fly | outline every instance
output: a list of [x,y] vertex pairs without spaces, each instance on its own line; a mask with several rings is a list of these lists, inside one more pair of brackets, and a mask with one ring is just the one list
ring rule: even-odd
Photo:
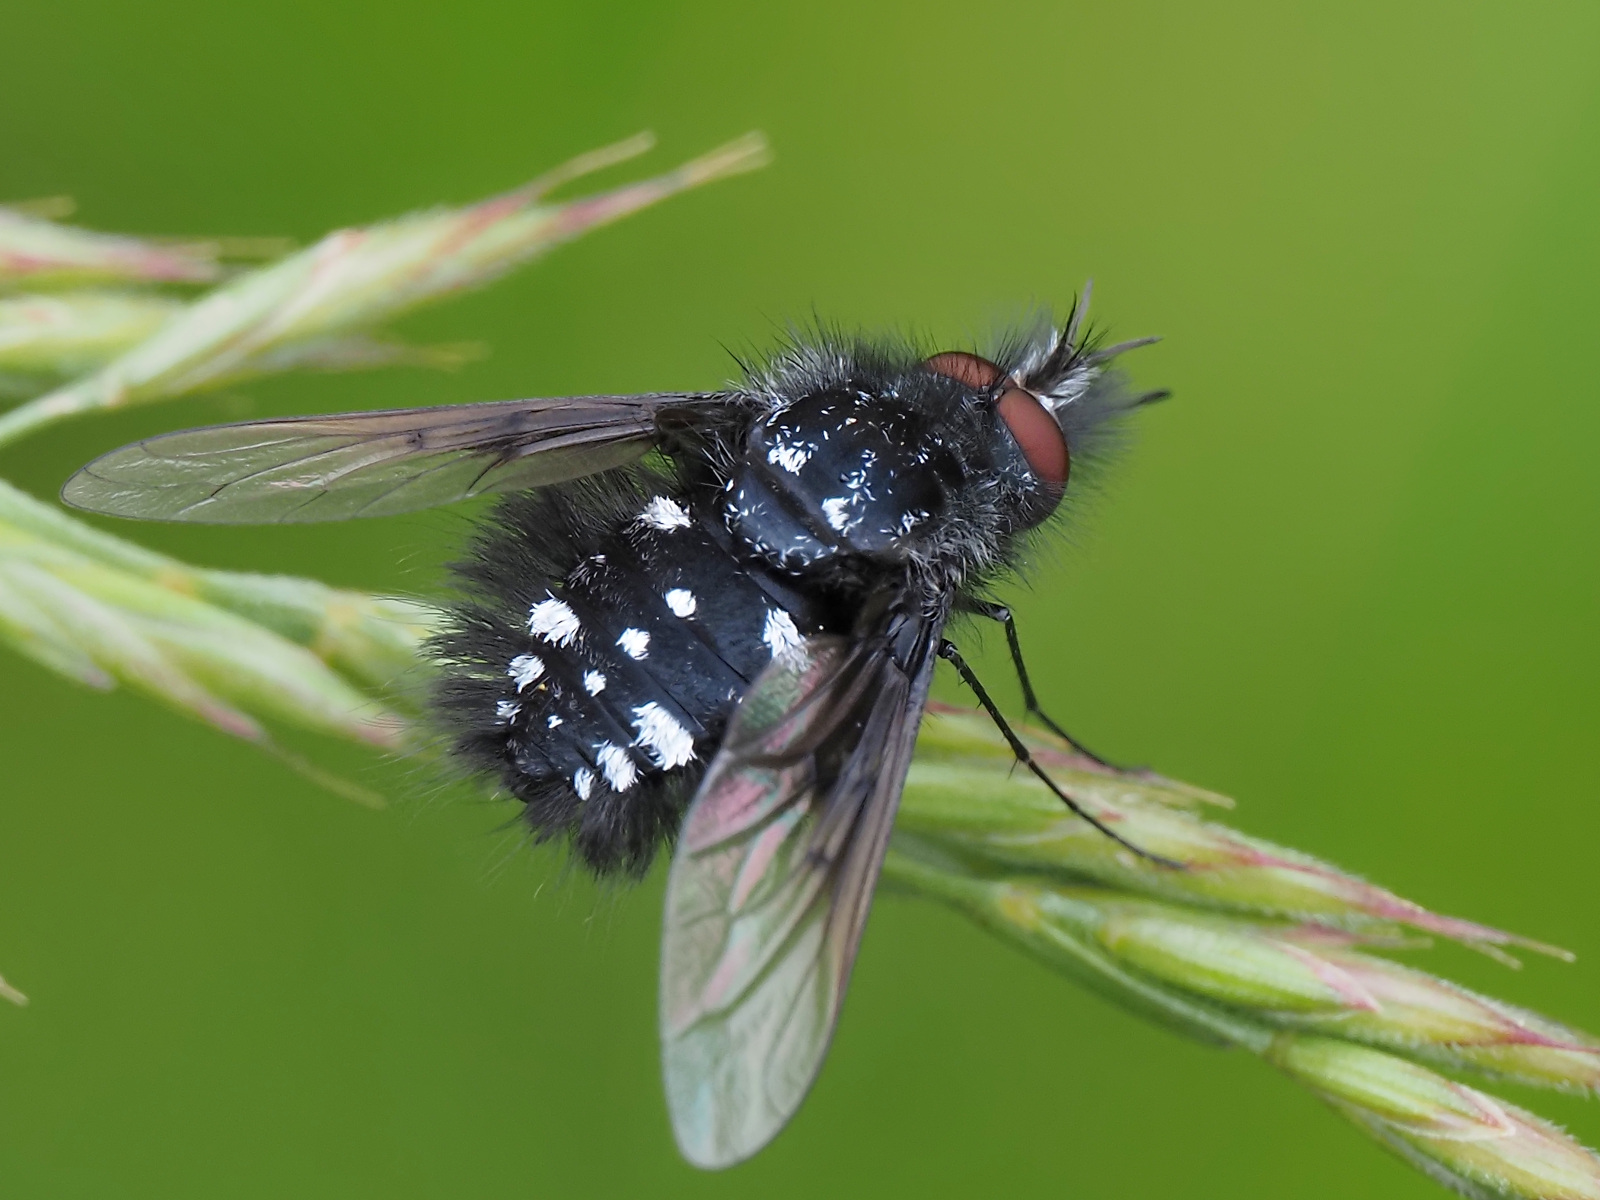
[[75,474],[62,491],[67,504],[115,516],[212,523],[308,522],[397,514],[491,492],[506,493],[454,570],[458,591],[436,643],[435,711],[463,764],[517,797],[537,838],[564,840],[596,874],[642,875],[661,846],[675,844],[666,897],[659,1004],[666,1089],[678,1146],[697,1166],[726,1167],[764,1147],[793,1115],[818,1073],[842,1004],[938,658],[948,659],[1001,729],[1017,755],[1069,808],[1121,842],[1042,771],[944,631],[951,616],[968,613],[1003,623],[1029,711],[1045,721],[1024,668],[1014,622],[990,589],[1022,560],[1026,539],[1046,525],[1122,416],[1165,393],[1132,392],[1111,362],[1139,342],[1099,347],[1076,306],[1061,330],[1041,323],[981,355],[820,334],[792,342],[723,391],[541,399],[250,422],[161,435],[109,453]]

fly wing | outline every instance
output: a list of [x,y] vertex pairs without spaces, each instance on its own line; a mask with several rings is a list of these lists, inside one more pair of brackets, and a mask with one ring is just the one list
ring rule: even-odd
[[714,394],[647,394],[525,400],[281,419],[216,426],[161,435],[114,450],[84,467],[65,484],[61,498],[69,505],[110,515],[160,520],[231,524],[327,521],[399,513],[447,503],[489,491],[543,486],[624,464],[644,455],[658,440],[663,422],[725,400]]
[[834,1029],[887,844],[932,674],[940,622],[902,617],[899,637],[862,643],[829,636],[810,638],[796,653],[773,662],[748,691],[684,821],[667,885],[661,988],[663,1059],[667,1099],[678,1144],[687,1159],[704,1168],[721,1168],[745,1159],[771,1140],[795,1112],[817,1075]]

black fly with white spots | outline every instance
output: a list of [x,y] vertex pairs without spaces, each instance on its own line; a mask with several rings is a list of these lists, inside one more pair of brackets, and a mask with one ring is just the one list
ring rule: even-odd
[[1137,342],[1101,348],[1082,329],[1078,306],[1060,331],[1044,325],[980,355],[824,335],[793,342],[725,391],[547,399],[265,421],[168,434],[109,453],[72,477],[62,493],[68,504],[118,516],[223,523],[320,521],[403,512],[491,491],[508,492],[455,570],[460,592],[435,643],[437,711],[463,762],[520,800],[537,837],[566,839],[596,873],[642,874],[659,846],[675,844],[666,902],[660,1010],[667,1095],[680,1148],[697,1165],[723,1167],[759,1150],[792,1115],[817,1074],[842,1002],[937,659],[948,659],[1008,737],[1020,760],[1084,818],[1094,820],[1033,761],[943,630],[955,613],[1002,621],[1030,712],[1040,717],[1008,611],[991,599],[992,586],[1021,560],[1023,540],[1052,516],[1119,418],[1162,393],[1132,393],[1109,364]]

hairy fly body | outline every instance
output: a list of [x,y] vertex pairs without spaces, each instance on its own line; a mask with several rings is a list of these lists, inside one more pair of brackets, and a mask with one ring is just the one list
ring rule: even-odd
[[795,342],[724,391],[537,400],[268,421],[170,434],[112,452],[75,475],[63,492],[68,503],[116,515],[185,521],[311,521],[401,512],[489,491],[507,492],[456,569],[458,589],[437,642],[437,710],[463,762],[521,800],[537,837],[565,839],[595,872],[642,873],[659,847],[674,844],[662,947],[661,1020],[667,1093],[680,1148],[700,1166],[728,1166],[761,1148],[794,1113],[820,1067],[856,953],[937,658],[948,658],[1006,732],[1021,760],[1085,817],[1033,761],[943,632],[957,611],[1002,619],[1020,672],[1015,630],[990,590],[1020,559],[1022,540],[1048,521],[1115,420],[1152,396],[1129,393],[1108,365],[1127,345],[1098,349],[1079,328],[1078,309],[1059,332],[1045,326],[980,355],[826,336]]
[[566,837],[591,870],[638,874],[671,837],[738,700],[765,667],[826,626],[823,607],[761,568],[739,562],[680,479],[643,469],[622,469],[583,483],[520,494],[504,502],[457,572],[465,591],[435,649],[450,666],[438,680],[439,706],[463,759],[523,802],[529,825],[540,838]]

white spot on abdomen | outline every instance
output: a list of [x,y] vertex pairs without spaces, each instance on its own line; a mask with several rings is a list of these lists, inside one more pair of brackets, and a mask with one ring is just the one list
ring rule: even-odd
[[635,727],[638,733],[635,744],[645,749],[661,769],[671,769],[685,765],[694,758],[693,738],[689,731],[657,703],[649,702],[633,709]]
[[581,800],[586,800],[590,797],[595,780],[594,773],[585,767],[577,770],[572,778],[573,788]]
[[645,658],[648,653],[650,638],[649,633],[636,628],[630,627],[624,629],[617,639],[616,644],[628,655],[636,660]]
[[850,500],[846,498],[830,498],[822,501],[821,508],[830,526],[837,532],[843,532],[849,523],[848,511],[850,507]]
[[507,668],[507,673],[515,682],[519,692],[525,689],[545,673],[545,665],[541,659],[531,654],[521,654],[512,659]]
[[774,660],[798,650],[803,643],[803,639],[789,613],[780,609],[772,609],[767,612],[762,633],[762,640],[768,647]]
[[687,513],[681,505],[668,497],[654,496],[646,505],[639,515],[638,520],[646,526],[663,531],[689,527],[691,522]]
[[637,768],[627,751],[609,742],[604,742],[597,748],[596,759],[607,782],[615,792],[624,792],[631,788],[637,780]]
[[547,719],[547,727],[553,729],[563,724],[563,718],[557,714],[551,713]]
[[602,672],[592,670],[584,673],[583,682],[586,691],[591,695],[597,695],[607,687],[607,678]]
[[680,618],[687,618],[695,613],[697,606],[696,597],[688,589],[676,588],[666,592],[663,598],[674,615]]
[[569,646],[576,638],[580,629],[580,622],[573,610],[561,600],[551,597],[532,606],[530,610],[527,625],[529,633],[562,647]]

